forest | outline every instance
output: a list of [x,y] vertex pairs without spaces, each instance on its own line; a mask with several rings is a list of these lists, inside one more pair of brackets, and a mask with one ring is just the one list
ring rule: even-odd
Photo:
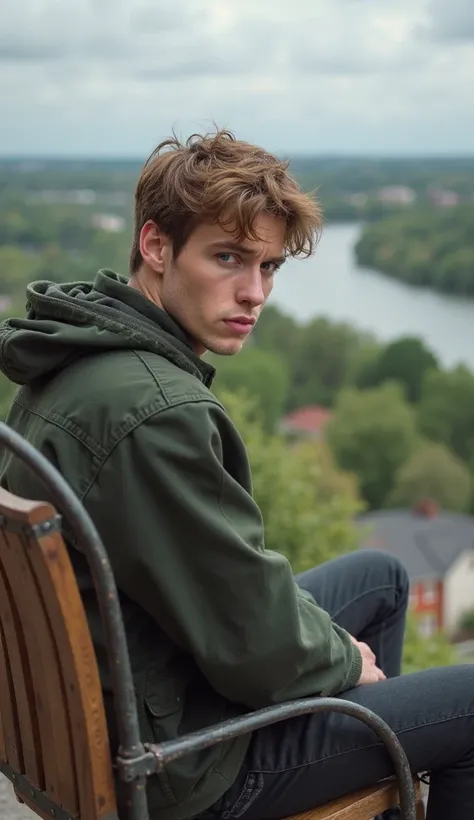
[[474,201],[469,203],[434,211],[427,208],[411,208],[365,225],[361,236],[356,245],[355,252],[359,264],[378,270],[412,285],[431,288],[448,293],[464,296],[474,296]]

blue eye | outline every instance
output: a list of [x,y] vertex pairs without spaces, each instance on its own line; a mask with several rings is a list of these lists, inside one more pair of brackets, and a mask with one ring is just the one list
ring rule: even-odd
[[231,263],[237,261],[237,257],[234,253],[228,252],[220,252],[217,256],[218,259],[225,264]]

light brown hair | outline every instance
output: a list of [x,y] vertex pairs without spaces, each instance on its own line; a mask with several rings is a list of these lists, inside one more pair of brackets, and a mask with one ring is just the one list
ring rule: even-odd
[[322,226],[322,214],[318,203],[314,197],[304,192],[288,172],[288,162],[280,160],[260,147],[238,140],[228,130],[218,130],[214,133],[202,136],[194,134],[182,144],[177,137],[170,138],[159,144],[145,163],[139,178],[135,194],[135,213],[134,236],[130,259],[130,273],[136,272],[142,263],[139,242],[141,229],[148,220],[153,220],[172,241],[174,257],[178,256],[194,228],[203,221],[216,222],[223,226],[232,225],[233,232],[241,239],[258,239],[254,229],[255,217],[263,211],[284,219],[286,223],[285,251],[290,256],[310,256],[318,240]]

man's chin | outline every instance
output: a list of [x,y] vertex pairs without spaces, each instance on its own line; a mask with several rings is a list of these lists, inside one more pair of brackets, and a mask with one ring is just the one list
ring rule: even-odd
[[232,356],[240,352],[244,344],[243,340],[232,339],[234,340],[218,341],[207,344],[207,349],[213,354],[221,356]]

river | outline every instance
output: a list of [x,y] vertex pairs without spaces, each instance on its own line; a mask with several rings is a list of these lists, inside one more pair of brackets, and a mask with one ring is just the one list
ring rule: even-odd
[[407,335],[419,336],[436,353],[444,366],[451,366],[463,361],[474,369],[474,300],[453,297],[423,289],[411,287],[370,269],[358,268],[352,251],[360,230],[359,224],[339,224],[326,227],[315,255],[310,260],[289,260],[276,276],[274,290],[269,300],[302,322],[317,316],[325,316],[333,320],[346,321],[361,329],[370,331],[382,341],[388,341]]

